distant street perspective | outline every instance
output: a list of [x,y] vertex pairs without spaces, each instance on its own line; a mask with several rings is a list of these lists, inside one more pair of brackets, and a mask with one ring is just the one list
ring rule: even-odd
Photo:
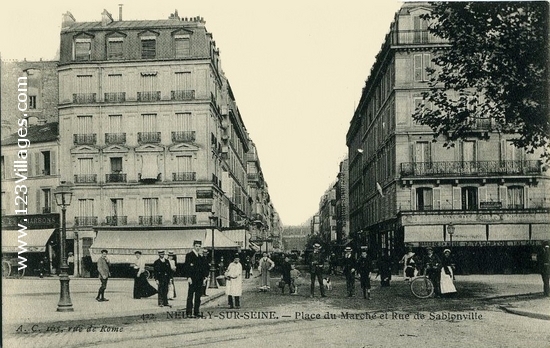
[[224,1],[134,2],[104,9],[89,1],[70,7],[64,2],[44,3],[32,0],[19,11],[0,11],[0,53],[2,324],[2,346],[10,347],[376,347],[550,347],[550,80],[549,7],[548,1],[466,2],[383,1],[317,4],[309,0],[256,5]]

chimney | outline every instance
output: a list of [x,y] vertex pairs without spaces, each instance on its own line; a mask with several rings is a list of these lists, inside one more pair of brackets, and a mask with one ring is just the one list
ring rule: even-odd
[[62,28],[66,28],[69,27],[76,22],[76,21],[73,15],[68,11],[66,13],[62,15]]
[[113,19],[110,13],[105,9],[104,10],[102,13],[102,21],[101,21],[103,26],[107,25],[113,22]]
[[118,7],[119,5],[119,16],[118,20],[121,21],[122,21],[122,8],[123,4],[119,4]]

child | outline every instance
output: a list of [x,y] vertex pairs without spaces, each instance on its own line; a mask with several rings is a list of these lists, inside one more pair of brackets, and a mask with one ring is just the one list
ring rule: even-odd
[[291,295],[297,295],[298,291],[298,288],[297,279],[302,276],[301,275],[300,271],[295,268],[295,263],[291,264],[291,272],[290,270],[291,282],[290,287]]

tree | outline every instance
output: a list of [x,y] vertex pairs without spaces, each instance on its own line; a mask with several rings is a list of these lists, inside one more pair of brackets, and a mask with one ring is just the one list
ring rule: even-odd
[[535,2],[440,2],[432,4],[434,10],[422,17],[430,23],[429,29],[431,33],[448,41],[450,45],[437,51],[433,60],[435,67],[427,69],[430,79],[428,91],[424,93],[424,102],[415,111],[413,117],[416,121],[431,127],[435,133],[435,137],[444,136],[447,140],[444,145],[448,147],[454,145],[454,141],[467,137],[480,119],[492,120],[484,123],[493,131],[517,135],[513,140],[514,144],[531,152],[542,147],[546,160],[550,158],[548,146],[550,129],[548,102],[549,95],[548,78],[548,2]]

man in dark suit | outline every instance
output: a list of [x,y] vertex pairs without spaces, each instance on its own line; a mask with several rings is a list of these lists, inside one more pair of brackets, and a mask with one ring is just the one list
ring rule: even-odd
[[352,247],[345,247],[345,255],[342,261],[343,270],[346,280],[347,296],[350,297],[354,296],[355,288],[355,278],[356,270],[357,264],[356,266],[356,261],[352,254]]
[[543,283],[543,289],[544,295],[550,297],[550,245],[547,241],[543,243],[543,250],[539,254],[537,258],[539,265],[539,269],[542,277]]
[[188,290],[186,308],[186,315],[189,317],[193,317],[197,318],[201,316],[200,312],[201,296],[203,292],[203,285],[207,278],[209,271],[208,264],[205,257],[202,255],[201,250],[202,242],[197,240],[193,244],[193,250],[186,255],[184,268],[188,281],[189,286]]
[[154,269],[154,278],[158,287],[158,303],[159,307],[167,306],[168,307],[172,307],[168,302],[168,289],[170,280],[172,276],[172,270],[169,261],[165,257],[165,250],[159,250],[158,252],[159,258],[153,263]]

